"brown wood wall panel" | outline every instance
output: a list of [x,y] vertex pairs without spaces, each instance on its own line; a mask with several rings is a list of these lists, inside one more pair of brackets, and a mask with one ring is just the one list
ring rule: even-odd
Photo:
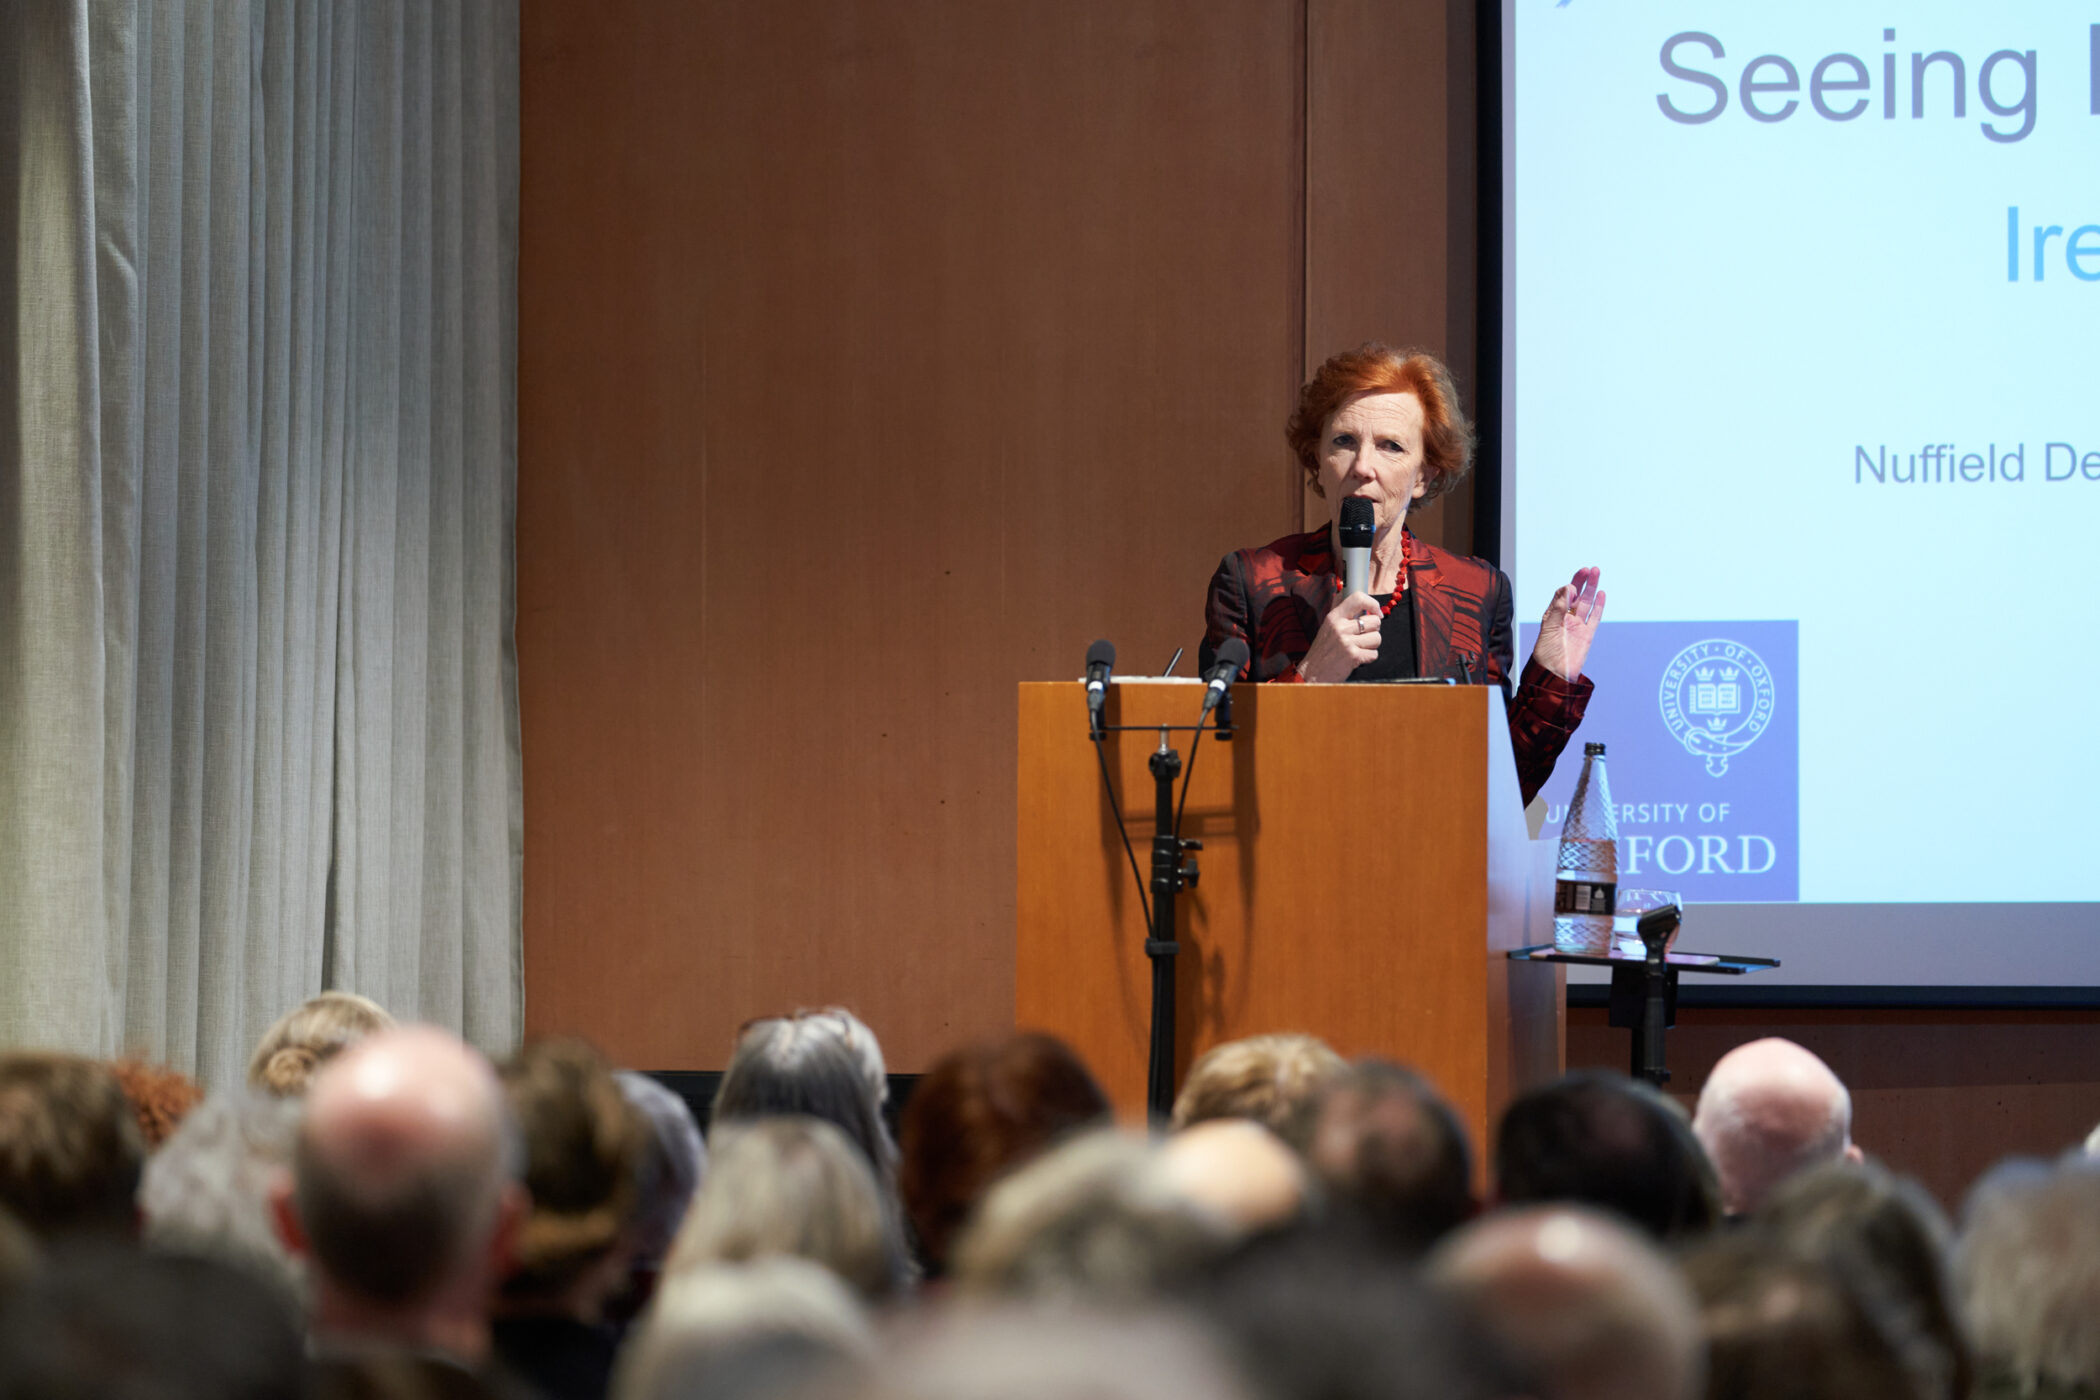
[[[916,1069],[952,1040],[1009,1023],[1013,991],[1014,682],[1074,675],[1087,641],[1112,636],[1127,667],[1153,669],[1197,632],[1202,581],[1221,552],[1289,529],[1302,500],[1278,430],[1305,363],[1368,337],[1428,345],[1477,385],[1472,9],[1458,0],[1124,0],[1052,5],[796,0],[783,4],[526,1],[523,12],[517,632],[525,735],[527,1025],[585,1030],[626,1062],[654,1068],[718,1068],[741,1019],[792,1004],[847,1000],[879,1026],[898,1069]],[[1856,1085],[1862,1141],[1951,1200],[2001,1152],[2056,1150],[2100,1118],[2100,1023],[2081,1015],[1690,1012],[1670,1045],[1687,1092],[1730,1044],[1775,1031],[1810,1043]],[[1580,1011],[1569,1022],[1569,1062],[1622,1066],[1625,1034]],[[1463,489],[1417,522],[1429,539],[1465,548],[1472,495]]]
[[[1471,0],[1310,0],[1307,7],[1306,360],[1308,371],[1331,354],[1369,340],[1428,350],[1453,367],[1467,412],[1477,410],[1478,352],[1476,25]],[[1471,480],[1410,516],[1415,532],[1434,544],[1471,554],[1473,493]],[[1328,519],[1327,504],[1308,491],[1304,497],[1307,529]]]
[[[2100,1121],[2100,1013],[2070,1011],[1730,1010],[1684,1008],[1666,1040],[1673,1090],[1690,1108],[1716,1060],[1736,1045],[1770,1034],[1793,1039],[1825,1059],[1847,1084],[1854,1097],[1855,1138],[1867,1152],[1920,1181],[1952,1211],[1984,1169],[2008,1154],[2052,1156],[2077,1145]],[[1608,1027],[1602,1009],[1579,1009],[1568,1014],[1568,1064],[1625,1070],[1630,1052],[1629,1032]]]
[[895,1068],[916,1069],[953,1041],[1012,1021],[1015,682],[1075,675],[1089,640],[1112,637],[1128,669],[1155,669],[1198,636],[1204,580],[1225,549],[1289,529],[1297,497],[1278,431],[1300,368],[1303,21],[1297,4],[1164,0],[1071,6],[814,0],[775,4],[527,3],[523,19],[518,637],[525,745],[527,1025],[584,1029],[629,1064],[716,1068],[742,1019],[800,1004],[849,1001],[881,1029]]

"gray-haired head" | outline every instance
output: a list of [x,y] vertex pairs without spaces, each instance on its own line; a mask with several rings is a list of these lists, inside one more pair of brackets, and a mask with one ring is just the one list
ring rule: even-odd
[[922,1326],[906,1330],[861,1391],[857,1400],[1250,1400],[1251,1388],[1208,1335],[1180,1316],[1148,1308],[1122,1308],[1113,1314],[1089,1307],[1008,1305],[994,1308],[960,1306],[934,1316]]
[[769,1382],[804,1381],[833,1368],[865,1361],[875,1353],[875,1335],[869,1318],[857,1295],[828,1268],[806,1259],[774,1254],[740,1263],[701,1263],[666,1278],[642,1324],[623,1349],[613,1383],[614,1400],[668,1400],[693,1394],[697,1378],[735,1364],[736,1358],[764,1355]]
[[902,1284],[905,1262],[892,1217],[867,1160],[837,1127],[826,1120],[800,1116],[773,1116],[717,1128],[708,1177],[687,1213],[666,1265],[667,1278],[706,1263],[737,1262],[773,1255],[793,1255],[823,1264],[870,1297],[886,1296]]
[[188,1114],[168,1141],[145,1163],[139,1198],[146,1243],[162,1251],[203,1255],[247,1269],[303,1305],[308,1285],[303,1264],[285,1248],[270,1210],[270,1190],[280,1174],[290,1168],[303,1102],[249,1091],[215,1095]]
[[2009,1376],[2023,1393],[2040,1386],[2100,1389],[2100,1230],[2100,1165],[2075,1157],[2053,1165],[2032,1161],[2009,1161],[1989,1173],[1976,1185],[1966,1204],[1953,1262],[1956,1288],[1983,1375]]
[[1142,1137],[1104,1129],[1075,1138],[1004,1179],[988,1193],[954,1252],[953,1272],[959,1288],[972,1294],[1020,1299],[1089,1301],[1106,1304],[1150,1297],[1215,1260],[1238,1238],[1238,1232],[1215,1212],[1191,1199],[1162,1165],[1157,1150]]
[[649,1127],[649,1142],[645,1151],[634,1227],[634,1255],[636,1268],[652,1271],[660,1269],[695,1193],[700,1187],[707,1165],[706,1146],[691,1108],[682,1097],[645,1073],[619,1069],[614,1075],[628,1101],[645,1117]]

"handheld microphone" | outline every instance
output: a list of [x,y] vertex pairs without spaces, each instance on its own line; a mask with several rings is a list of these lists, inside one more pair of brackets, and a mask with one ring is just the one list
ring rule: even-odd
[[1371,574],[1370,560],[1375,531],[1374,507],[1370,501],[1361,497],[1348,497],[1341,502],[1338,533],[1344,564],[1344,596],[1360,593],[1369,594]]
[[1090,728],[1097,735],[1103,732],[1106,682],[1110,679],[1115,658],[1115,648],[1108,640],[1100,639],[1091,644],[1086,655],[1086,702],[1088,707]]
[[1250,652],[1247,643],[1242,638],[1232,637],[1226,639],[1217,650],[1214,666],[1206,678],[1207,685],[1199,722],[1210,714],[1224,697],[1241,670],[1248,663]]

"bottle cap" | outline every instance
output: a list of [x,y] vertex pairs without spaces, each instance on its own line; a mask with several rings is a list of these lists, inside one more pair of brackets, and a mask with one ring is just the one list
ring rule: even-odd
[[1586,742],[1584,746],[1585,757],[1600,757],[1605,755],[1606,747],[1604,743],[1598,742]]

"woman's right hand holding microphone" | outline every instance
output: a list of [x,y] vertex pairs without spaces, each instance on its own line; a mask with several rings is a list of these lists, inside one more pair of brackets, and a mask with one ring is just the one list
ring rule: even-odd
[[1358,592],[1344,597],[1326,614],[1304,659],[1297,666],[1306,681],[1327,683],[1344,682],[1356,668],[1377,658],[1384,616],[1378,602],[1368,594]]

